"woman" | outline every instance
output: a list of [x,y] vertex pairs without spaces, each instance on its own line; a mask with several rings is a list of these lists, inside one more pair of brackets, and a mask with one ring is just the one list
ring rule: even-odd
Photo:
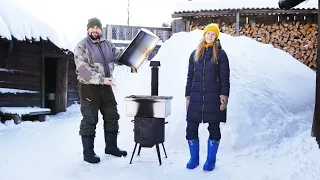
[[195,169],[199,164],[199,143],[198,130],[200,122],[209,123],[208,129],[209,133],[209,137],[207,143],[208,147],[207,154],[207,159],[202,170],[211,171],[215,168],[216,159],[216,155],[221,137],[220,126],[220,122],[226,122],[226,109],[228,102],[230,87],[230,71],[228,58],[224,50],[220,47],[219,38],[220,31],[218,24],[213,23],[206,26],[203,32],[203,37],[196,50],[192,52],[189,62],[186,91],[187,119],[186,138],[188,142],[191,157],[187,165],[187,169]]

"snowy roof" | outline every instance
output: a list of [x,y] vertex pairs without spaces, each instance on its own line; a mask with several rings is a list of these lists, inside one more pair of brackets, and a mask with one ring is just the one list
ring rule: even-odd
[[[278,4],[279,0],[211,0],[209,1],[185,1],[177,3],[174,9],[174,13],[176,14],[186,12],[190,12],[211,11],[220,10],[241,9],[279,9],[279,5]],[[318,9],[318,0],[305,0],[307,1],[301,3],[293,8],[291,9]]]
[[21,41],[34,39],[36,41],[40,41],[40,38],[44,40],[48,40],[60,48],[67,49],[71,50],[66,46],[65,40],[61,37],[57,31],[55,31],[53,27],[28,13],[11,3],[6,0],[1,0],[0,11],[0,39],[4,38],[8,40],[12,40],[12,37],[16,38],[16,39]]

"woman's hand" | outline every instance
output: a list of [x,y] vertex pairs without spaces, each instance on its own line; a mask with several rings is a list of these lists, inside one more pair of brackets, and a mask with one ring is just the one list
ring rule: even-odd
[[186,110],[187,112],[190,101],[190,96],[186,96]]
[[221,111],[225,110],[227,106],[228,102],[228,96],[222,95],[220,95],[220,104],[221,102],[220,109]]

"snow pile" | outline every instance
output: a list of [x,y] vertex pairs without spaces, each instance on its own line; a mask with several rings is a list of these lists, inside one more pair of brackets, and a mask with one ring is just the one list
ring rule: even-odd
[[48,108],[31,107],[0,107],[0,112],[4,113],[5,114],[16,114],[22,116],[20,115],[24,115],[31,114],[41,112],[46,112],[50,113],[52,111]]
[[15,93],[13,94],[20,93],[40,93],[37,91],[23,90],[19,89],[5,88],[0,88],[0,93]]
[[[279,0],[243,0],[239,1],[233,0],[203,0],[199,1],[183,1],[175,3],[174,12],[191,11],[211,10],[228,9],[232,9],[253,8],[279,8],[278,4]],[[314,8],[318,9],[318,0],[308,0],[304,2],[303,2],[293,8],[299,9],[297,8],[303,8],[307,9],[310,8]]]
[[[53,42],[58,45],[60,44],[57,33],[48,25],[19,8],[9,3],[10,2],[3,1],[0,7],[1,16],[3,21],[2,20],[4,27],[2,28],[6,28],[9,29],[12,36],[19,40],[24,40],[29,39],[30,41],[33,37],[37,42],[41,38],[45,40],[49,39]],[[2,32],[0,35],[2,36]]]
[[54,28],[50,22],[43,21],[29,13],[23,10],[18,6],[13,4],[7,0],[2,0],[0,8],[0,38],[5,38],[11,41],[11,35],[18,40],[24,41],[25,40],[30,40],[34,39],[36,41],[40,41],[40,37],[44,40],[49,40],[53,43],[58,47],[72,51],[74,46],[75,45],[73,41],[70,42],[74,36],[80,37],[76,30],[72,37],[67,37],[65,32],[66,30]]
[[[222,137],[227,140],[221,142],[223,146],[238,148],[260,145],[270,145],[280,143],[284,138],[292,137],[311,127],[312,113],[315,100],[315,72],[295,59],[287,53],[281,50],[274,48],[270,45],[266,45],[246,37],[233,37],[229,35],[222,34],[220,39],[223,47],[229,57],[231,73],[231,90],[228,109],[228,119],[226,124],[222,124]],[[172,102],[172,112],[168,119],[173,124],[181,124],[178,126],[172,125],[179,128],[182,136],[185,136],[185,97],[184,97],[189,56],[196,47],[201,37],[201,30],[196,30],[190,33],[184,32],[173,35],[162,47],[154,59],[162,62],[159,71],[159,95],[175,96]],[[118,76],[117,81],[119,85],[116,89],[119,97],[134,94],[150,94],[150,80],[151,69],[147,61],[136,74]],[[170,131],[171,125],[168,125],[169,132],[176,133],[176,129]],[[206,125],[202,130],[206,133]]]
[[7,26],[4,20],[1,15],[0,13],[0,36],[9,40],[11,40],[11,35],[10,31]]

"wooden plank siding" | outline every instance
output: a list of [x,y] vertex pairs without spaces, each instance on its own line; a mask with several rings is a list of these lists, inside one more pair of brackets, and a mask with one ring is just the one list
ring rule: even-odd
[[1,99],[0,103],[0,107],[26,107],[30,106],[33,107],[35,106],[40,107],[41,103],[41,94],[39,93],[0,93],[0,99]]
[[[35,93],[0,93],[0,107],[19,107],[32,106],[42,107],[43,103],[48,102],[45,93],[55,93],[55,106],[52,108],[54,113],[62,112],[66,110],[67,101],[68,77],[68,57],[71,54],[67,54],[50,42],[46,41],[35,42],[19,41],[15,39],[11,41],[0,39],[0,88],[7,88],[21,90],[28,90],[37,92]],[[58,67],[49,66],[53,61]],[[10,43],[13,44],[11,53],[9,50]],[[53,90],[50,89],[48,85],[52,85]],[[49,78],[47,82],[45,82],[45,78]],[[46,61],[48,63],[46,68],[45,65]],[[51,78],[54,81],[49,81]]]
[[[29,90],[36,91],[40,91],[41,83],[41,71],[39,71],[41,68],[40,64],[41,60],[40,51],[39,47],[32,45],[30,46],[30,50],[27,50],[24,43],[19,43],[12,45],[14,46],[10,55],[7,62],[7,67],[5,67],[8,71],[0,71],[0,87],[9,88]],[[0,56],[8,56],[2,54],[3,52],[0,51]]]
[[11,52],[9,55],[8,53],[10,42],[4,41],[0,41],[0,62],[1,67],[0,74],[0,88],[8,88],[26,90],[36,91],[39,93],[0,93],[0,106],[15,106],[19,107],[28,106],[41,106],[41,99],[40,90],[41,84],[40,61],[41,59],[39,46],[29,43],[19,42],[13,43],[13,47]]
[[73,57],[70,57],[68,61],[69,61],[68,68],[68,83],[67,100],[67,105],[68,107],[75,103],[75,102],[79,101],[78,88],[78,82],[76,72],[75,73],[76,69],[75,63]]

